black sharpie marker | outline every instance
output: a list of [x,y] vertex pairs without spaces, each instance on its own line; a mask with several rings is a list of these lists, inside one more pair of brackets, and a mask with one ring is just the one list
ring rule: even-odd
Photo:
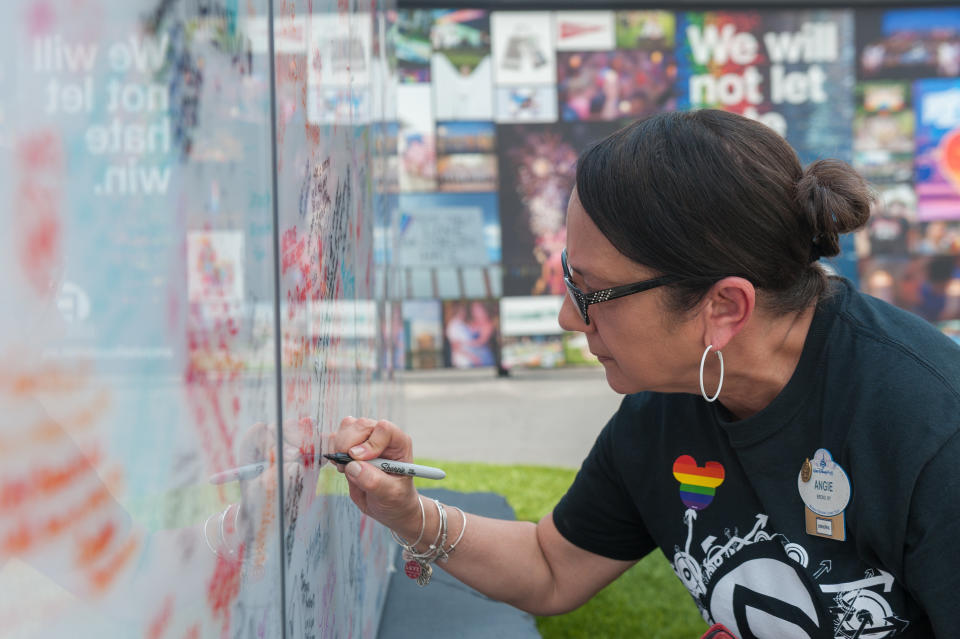
[[[379,468],[386,473],[432,479],[443,479],[445,476],[445,471],[437,468],[392,460],[379,458],[375,458],[368,460],[363,460]],[[333,454],[324,454],[323,456],[339,465],[344,465],[352,461],[360,461],[355,460],[345,453],[335,453]]]

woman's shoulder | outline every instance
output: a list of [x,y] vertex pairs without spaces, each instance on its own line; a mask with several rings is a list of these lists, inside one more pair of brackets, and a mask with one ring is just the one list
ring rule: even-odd
[[868,295],[848,290],[842,300],[827,351],[823,383],[826,389],[825,410],[845,423],[849,429],[847,444],[863,468],[898,469],[907,476],[914,475],[960,430],[960,347],[925,320]]
[[843,281],[835,304],[837,320],[829,346],[830,361],[843,364],[847,375],[889,383],[888,392],[918,397],[931,393],[945,393],[960,405],[960,346],[927,321],[914,314],[855,290],[849,282]]

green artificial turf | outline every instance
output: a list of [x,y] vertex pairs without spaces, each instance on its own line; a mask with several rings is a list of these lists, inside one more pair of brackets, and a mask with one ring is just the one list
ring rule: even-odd
[[[688,593],[674,574],[671,566],[661,553],[655,552],[637,564],[580,608],[568,614],[537,618],[538,627],[544,639],[587,639],[627,637],[641,639],[693,639],[705,632],[706,627]],[[415,479],[419,488],[442,488],[462,492],[493,492],[504,496],[515,512],[518,520],[537,521],[550,512],[574,478],[575,471],[561,468],[518,465],[508,466],[477,463],[449,462],[423,459],[417,462],[444,468],[448,478],[438,481]]]

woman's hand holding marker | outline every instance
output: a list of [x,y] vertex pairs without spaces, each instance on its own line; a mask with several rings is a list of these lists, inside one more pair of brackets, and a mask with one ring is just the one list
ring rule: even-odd
[[347,451],[355,461],[338,466],[338,470],[344,473],[349,485],[350,497],[363,512],[395,531],[405,539],[416,539],[422,526],[423,516],[418,496],[410,476],[389,474],[357,462],[371,460],[379,457],[400,462],[412,462],[412,442],[409,436],[389,421],[364,418],[345,417],[331,440],[333,451]]

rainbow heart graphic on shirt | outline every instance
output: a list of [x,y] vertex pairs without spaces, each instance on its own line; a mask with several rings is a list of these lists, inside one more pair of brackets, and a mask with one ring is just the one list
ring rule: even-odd
[[696,510],[702,510],[709,506],[715,496],[717,487],[723,483],[725,476],[724,466],[718,462],[712,461],[706,462],[704,466],[700,467],[691,455],[682,455],[675,460],[673,467],[673,475],[680,484],[680,494],[683,504],[689,508]]

